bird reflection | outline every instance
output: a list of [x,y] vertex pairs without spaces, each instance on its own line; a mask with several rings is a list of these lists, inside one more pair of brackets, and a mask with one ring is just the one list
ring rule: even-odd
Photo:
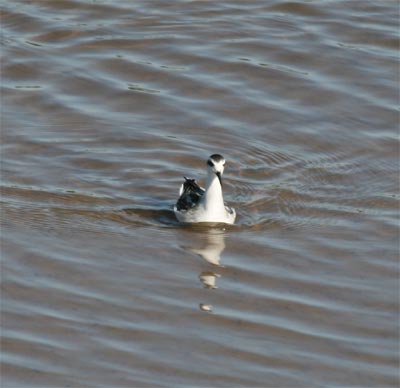
[[189,247],[188,249],[193,252],[199,255],[208,262],[216,266],[221,266],[220,262],[221,258],[221,254],[225,248],[225,230],[215,229],[208,229],[205,233],[205,238],[202,242],[201,246],[197,248],[193,247]]
[[[225,238],[226,234],[225,229],[208,229],[202,232],[200,241],[198,240],[196,246],[184,247],[188,250],[200,256],[209,263],[217,268],[224,268],[221,264],[221,255],[225,248]],[[212,290],[218,288],[217,281],[221,276],[216,270],[208,270],[200,273],[199,278],[205,288]],[[206,303],[200,303],[199,306],[200,310],[209,313],[213,312],[213,306]]]
[[216,284],[216,279],[222,276],[217,273],[209,271],[204,271],[206,272],[202,272],[199,276],[199,278],[203,284],[205,288],[210,289],[214,289],[218,288]]

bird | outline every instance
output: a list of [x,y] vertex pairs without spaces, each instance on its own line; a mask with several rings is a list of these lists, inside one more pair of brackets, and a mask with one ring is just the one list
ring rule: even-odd
[[185,223],[217,223],[234,224],[236,216],[236,210],[227,206],[224,202],[222,190],[222,176],[224,171],[225,161],[224,157],[219,154],[212,154],[207,161],[207,181],[205,189],[201,187],[196,183],[195,179],[191,179],[184,177],[185,180],[181,186],[179,192],[179,197],[174,207],[174,212],[178,221]]

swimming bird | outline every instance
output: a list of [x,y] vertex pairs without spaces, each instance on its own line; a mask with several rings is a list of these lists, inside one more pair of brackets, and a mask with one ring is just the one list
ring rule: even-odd
[[225,205],[222,190],[222,176],[225,164],[225,159],[220,154],[212,154],[207,161],[207,167],[208,173],[206,187],[205,189],[199,186],[194,179],[186,178],[179,191],[179,198],[174,208],[175,215],[180,222],[189,223],[220,223],[233,224],[236,217],[236,213],[234,209]]

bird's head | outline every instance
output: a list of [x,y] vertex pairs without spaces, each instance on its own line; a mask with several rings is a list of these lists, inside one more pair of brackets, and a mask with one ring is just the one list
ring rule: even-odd
[[225,160],[222,155],[216,154],[214,154],[209,157],[207,161],[208,169],[209,172],[216,174],[221,184],[222,184],[221,178],[223,174],[224,170]]

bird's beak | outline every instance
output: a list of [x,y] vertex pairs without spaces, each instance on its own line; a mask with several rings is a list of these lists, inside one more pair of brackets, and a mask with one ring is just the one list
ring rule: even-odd
[[219,180],[222,187],[222,182],[221,173],[219,172],[217,172],[215,173]]

